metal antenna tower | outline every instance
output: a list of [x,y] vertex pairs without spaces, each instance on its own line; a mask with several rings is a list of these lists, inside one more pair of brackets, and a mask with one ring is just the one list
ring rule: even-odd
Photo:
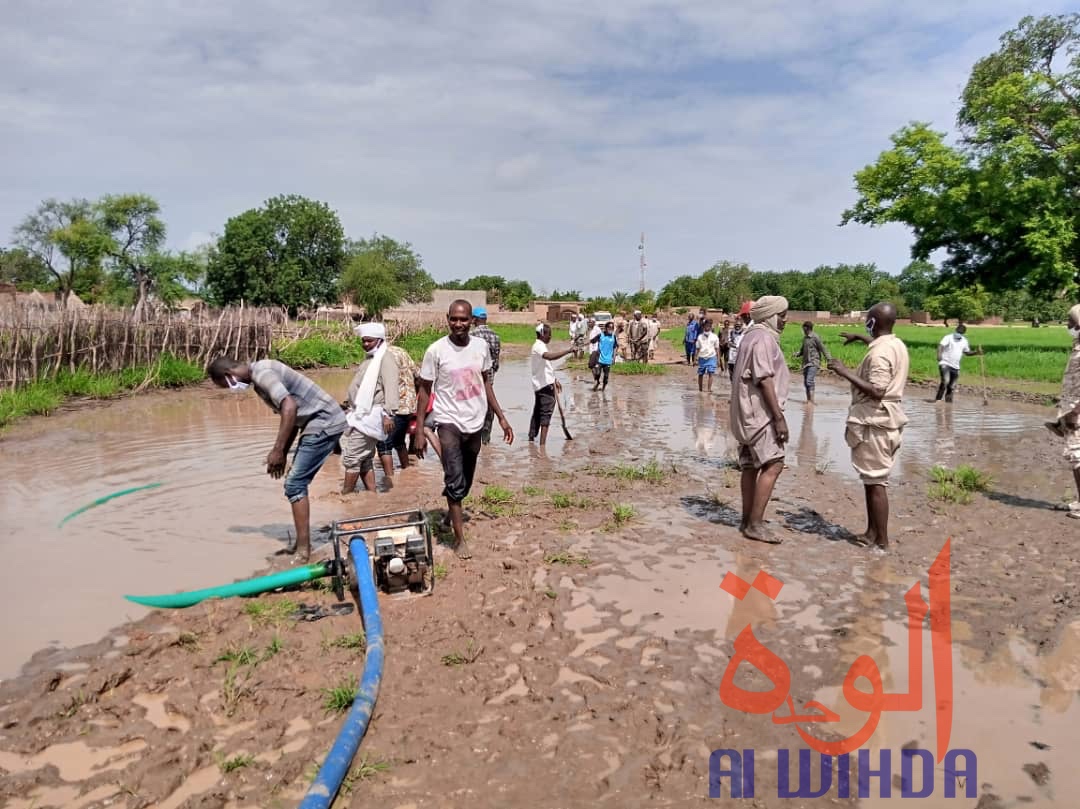
[[646,289],[645,276],[647,263],[645,249],[645,233],[642,231],[639,246],[639,258],[640,270],[639,291],[644,293]]

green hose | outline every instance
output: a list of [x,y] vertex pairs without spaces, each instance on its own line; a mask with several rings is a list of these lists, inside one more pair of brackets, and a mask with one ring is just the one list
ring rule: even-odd
[[115,492],[99,498],[86,505],[83,506],[72,512],[63,518],[57,526],[61,527],[70,520],[82,513],[116,498],[140,491],[156,488],[164,485],[159,482],[126,489]]
[[126,595],[125,598],[132,602],[151,607],[171,609],[190,607],[206,599],[256,595],[271,590],[299,584],[329,575],[327,563],[315,563],[260,577],[245,580],[226,585],[172,594],[141,596]]

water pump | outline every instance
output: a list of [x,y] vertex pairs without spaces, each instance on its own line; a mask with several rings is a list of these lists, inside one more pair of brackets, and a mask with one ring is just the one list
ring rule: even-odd
[[422,509],[416,509],[341,520],[332,523],[331,536],[336,548],[341,541],[347,543],[353,537],[362,536],[368,546],[375,583],[385,594],[430,595],[434,588],[433,543],[428,515]]

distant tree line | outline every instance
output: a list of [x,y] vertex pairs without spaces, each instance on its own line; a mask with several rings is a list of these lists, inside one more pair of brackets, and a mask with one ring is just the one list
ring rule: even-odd
[[436,284],[411,245],[379,234],[356,240],[347,239],[337,214],[327,204],[293,195],[275,197],[226,221],[222,236],[196,252],[174,252],[164,249],[166,229],[158,202],[146,194],[107,195],[96,201],[46,199],[14,229],[12,248],[0,250],[0,282],[15,283],[19,289],[54,290],[65,300],[73,291],[85,301],[130,306],[140,315],[152,300],[171,303],[187,295],[199,295],[217,306],[244,302],[257,306],[284,306],[293,314],[301,309],[339,301],[344,294],[374,316],[403,302],[430,301]]

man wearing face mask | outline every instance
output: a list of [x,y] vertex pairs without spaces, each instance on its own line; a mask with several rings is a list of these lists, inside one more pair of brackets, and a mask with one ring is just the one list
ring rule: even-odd
[[1080,519],[1080,303],[1069,309],[1067,328],[1073,340],[1073,346],[1063,378],[1062,392],[1058,405],[1057,420],[1046,424],[1047,428],[1065,441],[1064,454],[1073,471],[1077,494],[1077,500],[1070,503],[1065,507],[1070,518]]
[[266,459],[267,474],[278,480],[285,474],[286,456],[299,432],[300,438],[283,488],[291,506],[296,534],[296,544],[291,550],[306,563],[310,557],[310,506],[308,498],[308,485],[334,449],[346,427],[345,415],[337,401],[312,381],[281,362],[274,360],[263,360],[248,364],[229,357],[218,357],[208,367],[208,376],[216,386],[242,392],[251,385],[257,394],[280,418],[276,440]]
[[742,338],[733,370],[733,383],[730,400],[730,422],[733,435],[739,446],[738,460],[741,470],[742,518],[739,530],[749,539],[776,544],[782,542],[765,527],[764,513],[776,482],[783,469],[788,430],[784,412],[790,381],[790,373],[778,339],[786,324],[788,301],[781,296],[762,296],[748,310],[753,323]]
[[846,345],[858,340],[869,345],[867,353],[854,373],[836,358],[829,361],[828,368],[850,383],[852,400],[847,419],[845,439],[851,451],[852,464],[863,482],[867,514],[867,531],[859,538],[861,543],[887,549],[889,509],[887,490],[889,476],[900,448],[903,428],[909,421],[901,405],[909,368],[909,356],[906,346],[893,332],[897,314],[892,303],[882,302],[870,309],[865,325],[866,335],[842,332]]
[[965,325],[959,324],[953,333],[943,337],[938,346],[937,355],[941,380],[936,394],[935,401],[953,402],[953,392],[959,376],[961,360],[965,356],[974,356],[982,352],[980,347],[977,351],[972,350],[965,335],[967,330]]
[[[363,323],[355,329],[361,340],[367,357],[357,370],[347,390],[347,427],[341,440],[342,464],[345,471],[342,494],[354,493],[358,481],[362,480],[367,491],[375,491],[374,460],[379,443],[383,442],[394,432],[396,415],[399,407],[399,370],[395,356],[387,351],[385,326],[381,323]],[[392,464],[391,459],[391,475],[386,476],[387,486],[391,486]]]

